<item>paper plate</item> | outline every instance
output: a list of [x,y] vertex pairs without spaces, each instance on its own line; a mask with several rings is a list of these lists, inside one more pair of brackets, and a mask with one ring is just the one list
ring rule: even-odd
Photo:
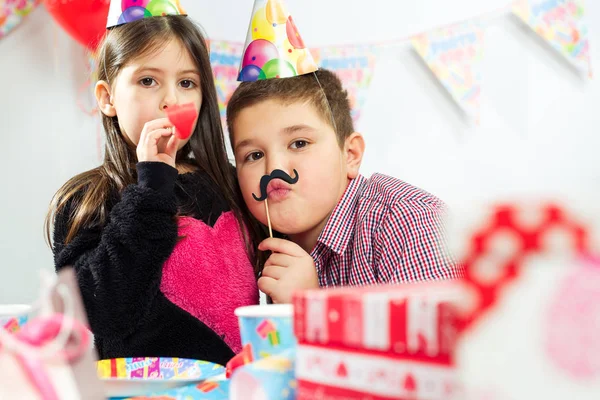
[[224,376],[225,368],[220,365],[211,362],[181,358],[157,357],[140,357],[138,358],[122,358],[102,360],[97,362],[97,368],[98,376],[104,383],[106,395],[110,397],[128,397],[145,395],[211,379],[216,380]]

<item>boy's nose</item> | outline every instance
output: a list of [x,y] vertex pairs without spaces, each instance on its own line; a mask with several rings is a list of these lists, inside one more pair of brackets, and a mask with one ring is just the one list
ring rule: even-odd
[[266,165],[268,170],[264,174],[269,174],[273,171],[277,169],[281,170],[285,172],[289,175],[293,176],[293,168],[289,164],[283,157],[271,156],[267,156],[267,161]]

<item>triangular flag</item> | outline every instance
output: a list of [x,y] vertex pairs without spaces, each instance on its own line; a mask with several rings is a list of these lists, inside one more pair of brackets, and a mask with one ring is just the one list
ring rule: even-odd
[[187,103],[185,104],[172,106],[166,109],[167,116],[170,121],[176,128],[175,135],[180,139],[184,140],[190,137],[193,131],[197,116],[196,106],[192,103]]
[[306,47],[300,35],[292,16],[287,12],[283,0],[255,0],[244,49],[244,53],[240,64],[238,81],[252,81],[276,78],[288,78],[313,72],[318,69],[310,52]]
[[321,67],[333,71],[339,77],[348,93],[352,113],[352,117],[355,123],[359,120],[362,109],[366,101],[369,87],[373,74],[378,54],[378,47],[370,45],[356,45],[358,46],[328,47],[320,48],[311,50],[316,62]]
[[411,38],[412,45],[437,78],[468,116],[479,122],[481,85],[482,80],[481,67],[481,62],[483,50],[483,29],[476,23],[469,22],[438,29]]
[[29,14],[40,2],[39,0],[22,0],[20,1],[4,1],[0,2],[0,39],[7,35],[8,33],[22,22],[23,18]]
[[582,0],[565,0],[559,1],[537,0],[519,0],[513,4],[512,10],[514,14],[569,61],[574,66],[591,77],[592,73],[589,50],[588,30],[584,20],[584,9]]
[[239,84],[237,80],[238,74],[238,68],[240,64],[243,50],[243,43],[239,43],[226,41],[212,41],[210,45],[211,52],[210,53],[211,64],[213,71],[219,109],[224,131],[226,128],[226,106],[231,96]]

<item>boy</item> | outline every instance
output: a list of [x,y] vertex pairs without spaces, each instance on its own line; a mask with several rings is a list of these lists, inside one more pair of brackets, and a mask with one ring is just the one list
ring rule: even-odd
[[[434,196],[397,179],[375,173],[369,180],[358,173],[365,147],[363,136],[354,130],[347,93],[333,72],[322,69],[314,73],[289,78],[242,82],[228,103],[227,120],[241,191],[250,212],[263,224],[268,224],[265,204],[261,200],[265,196],[273,229],[287,236],[290,240],[274,238],[263,240],[258,249],[272,252],[265,264],[258,286],[277,303],[290,302],[293,290],[321,287],[408,282],[459,277],[462,273],[445,251],[442,222],[443,203]],[[283,179],[265,179],[274,171]],[[261,193],[260,181],[268,182],[265,193]]]

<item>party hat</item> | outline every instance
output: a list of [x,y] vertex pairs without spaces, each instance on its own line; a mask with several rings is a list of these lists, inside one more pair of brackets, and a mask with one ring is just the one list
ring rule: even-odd
[[304,43],[291,16],[286,10],[282,0],[255,0],[252,16],[248,31],[245,48],[240,67],[238,81],[252,81],[276,78],[292,77],[309,73],[316,71],[318,68],[310,52]]
[[186,15],[178,0],[111,0],[107,22],[107,29],[141,19],[155,16],[176,15]]

